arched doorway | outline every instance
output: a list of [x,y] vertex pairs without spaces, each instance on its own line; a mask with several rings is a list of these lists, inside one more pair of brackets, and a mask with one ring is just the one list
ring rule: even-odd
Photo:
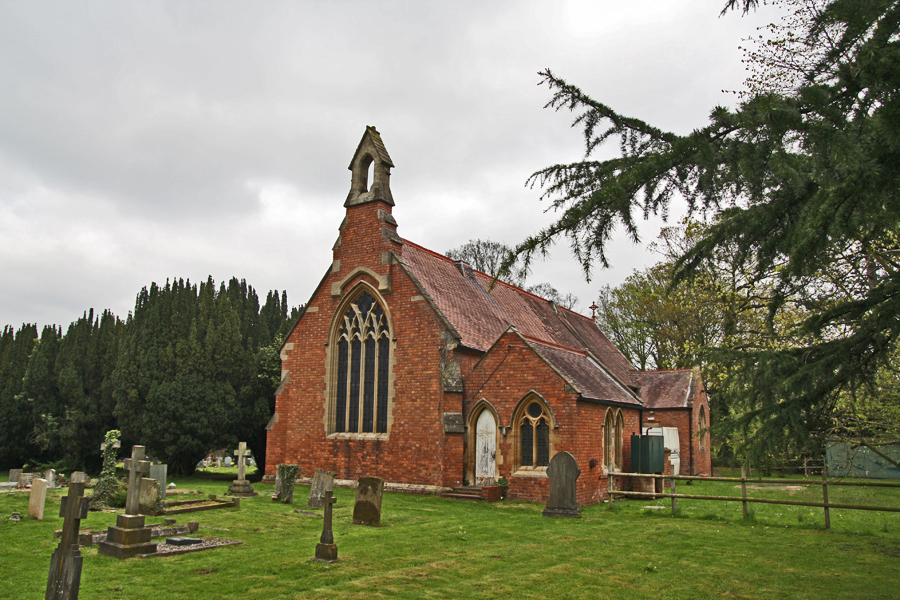
[[476,424],[475,465],[475,485],[479,486],[486,485],[491,485],[495,484],[496,446],[496,422],[491,411],[486,409],[481,411]]

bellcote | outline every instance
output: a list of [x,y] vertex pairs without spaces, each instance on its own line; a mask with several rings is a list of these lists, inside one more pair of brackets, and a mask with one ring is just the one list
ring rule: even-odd
[[372,126],[367,126],[349,167],[351,171],[351,189],[344,204],[345,208],[371,202],[380,201],[390,206],[394,206],[389,183],[390,177],[390,169],[394,166],[381,138],[379,132]]

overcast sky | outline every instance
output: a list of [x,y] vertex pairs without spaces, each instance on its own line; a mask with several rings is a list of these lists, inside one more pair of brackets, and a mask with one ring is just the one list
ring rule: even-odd
[[[300,2],[49,2],[28,0],[0,2],[0,324],[68,324],[88,309],[110,309],[124,319],[141,287],[175,277],[192,280],[243,278],[264,298],[268,289],[286,290],[292,306],[306,301],[328,267],[350,182],[349,163],[367,124],[377,127],[394,162],[391,183],[400,235],[440,253],[476,237],[513,245],[551,221],[537,190],[524,187],[528,175],[543,167],[584,157],[580,131],[570,128],[571,115],[542,108],[550,96],[536,73],[545,67],[620,111],[682,134],[704,124],[713,105],[733,105],[745,75],[738,46],[761,25],[777,18],[770,8],[742,17],[739,11],[718,17],[725,0],[656,1]],[[614,284],[657,259],[645,249],[658,233],[661,220],[647,221],[641,245],[620,236],[611,255],[613,269],[597,271],[588,284],[564,244],[534,270],[529,283],[547,282],[579,297],[583,313],[604,283]]]

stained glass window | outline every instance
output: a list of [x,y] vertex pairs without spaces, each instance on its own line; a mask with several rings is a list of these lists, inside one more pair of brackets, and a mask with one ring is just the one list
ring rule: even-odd
[[369,293],[363,293],[344,313],[337,335],[336,377],[334,403],[334,431],[354,433],[387,433],[387,428],[390,344],[388,327],[383,309]]

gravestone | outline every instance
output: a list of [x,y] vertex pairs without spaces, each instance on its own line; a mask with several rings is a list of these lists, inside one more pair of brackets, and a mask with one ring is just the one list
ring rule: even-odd
[[245,442],[239,442],[239,448],[234,453],[237,458],[236,461],[238,465],[238,479],[233,481],[233,483],[229,488],[229,493],[233,495],[246,497],[258,495],[246,479],[246,456],[250,453]]
[[231,457],[227,456],[224,459],[224,466],[227,467],[231,467],[233,463]]
[[380,520],[382,500],[384,483],[382,479],[371,477],[363,477],[358,479],[355,503],[353,513],[353,523],[356,524],[374,526],[380,526]]
[[45,506],[47,489],[48,488],[47,481],[41,478],[32,479],[28,511],[29,514],[39,520],[42,520]]
[[216,458],[216,467],[222,467],[222,459],[220,458]]
[[159,483],[161,497],[164,502],[166,495],[167,464],[151,464],[149,470],[149,478],[155,480]]
[[333,485],[334,473],[318,469],[316,468],[311,486],[308,502],[308,508],[323,508],[325,505],[324,501],[325,497],[325,493],[333,490]]
[[155,479],[147,478],[142,478],[140,487],[139,506],[139,510],[144,514],[149,514],[153,515],[158,513],[160,509],[158,499],[161,489],[160,482]]
[[60,544],[52,555],[45,598],[45,600],[77,600],[79,591],[83,559],[79,551],[78,536],[81,520],[87,517],[89,501],[84,495],[84,473],[74,472],[69,486],[67,495],[62,498],[59,516],[65,518]]
[[28,473],[22,472],[24,473],[20,473],[18,481],[18,487],[23,488],[31,485],[32,481],[36,475],[35,473]]
[[45,472],[43,477],[47,482],[47,488],[55,488],[56,486],[57,473],[54,469],[50,469]]
[[133,515],[139,514],[140,496],[140,491],[142,480],[141,474],[149,473],[150,462],[145,459],[145,447],[136,445],[132,449],[132,457],[124,459],[124,467],[129,473],[128,489],[126,500],[126,514]]
[[280,486],[277,486],[277,494],[272,498],[286,504],[292,504],[293,500],[294,488],[296,480],[300,473],[300,465],[287,463],[277,465],[276,470],[277,473],[276,484],[280,481]]
[[149,472],[149,461],[145,460],[145,448],[141,446],[133,446],[131,458],[125,458],[124,465],[129,472],[129,484],[126,502],[126,514],[117,515],[117,521],[116,526],[109,526],[106,540],[99,545],[100,552],[118,558],[124,558],[140,554],[151,554],[156,552],[157,544],[150,541],[152,536],[152,529],[145,526],[145,517],[138,514],[140,503],[140,494],[142,479],[140,474]]
[[331,490],[327,490],[324,494],[322,500],[325,510],[323,525],[323,531],[320,540],[316,547],[315,556],[314,561],[325,562],[336,562],[338,559],[337,547],[334,541],[332,526],[332,506],[336,501]]
[[582,516],[576,498],[576,482],[580,472],[575,458],[569,453],[564,451],[556,453],[549,463],[547,471],[550,482],[550,496],[542,516],[555,516],[578,517]]
[[23,469],[9,469],[9,477],[8,482],[18,484],[19,478],[22,473]]
[[280,500],[283,490],[281,477],[281,473],[276,467],[276,475],[273,492],[272,499],[275,500]]

